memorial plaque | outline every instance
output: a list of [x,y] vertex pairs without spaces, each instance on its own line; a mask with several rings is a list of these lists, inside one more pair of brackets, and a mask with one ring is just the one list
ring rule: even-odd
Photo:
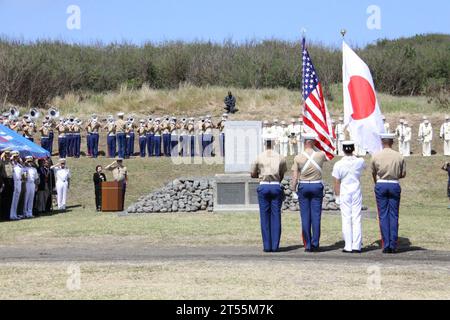
[[225,173],[244,173],[250,172],[251,164],[262,151],[262,123],[259,121],[227,121],[225,125]]
[[220,205],[245,205],[245,183],[217,183],[217,203]]
[[250,205],[259,204],[257,190],[258,186],[259,188],[259,183],[251,183],[251,181],[248,185],[249,191],[249,203]]

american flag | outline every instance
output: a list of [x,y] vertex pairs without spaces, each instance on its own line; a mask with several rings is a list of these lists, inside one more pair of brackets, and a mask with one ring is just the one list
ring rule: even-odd
[[318,137],[316,143],[316,147],[324,152],[330,161],[334,158],[336,149],[333,140],[334,135],[331,120],[323,94],[322,88],[312,61],[306,47],[305,39],[303,39],[303,52],[302,56],[303,62],[303,85],[302,90],[305,103],[303,113],[304,123],[310,130],[315,132]]

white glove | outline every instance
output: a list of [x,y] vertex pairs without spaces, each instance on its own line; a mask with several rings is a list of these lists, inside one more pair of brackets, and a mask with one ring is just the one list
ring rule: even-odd
[[335,202],[338,206],[339,205],[341,204],[340,197],[341,196],[335,196]]

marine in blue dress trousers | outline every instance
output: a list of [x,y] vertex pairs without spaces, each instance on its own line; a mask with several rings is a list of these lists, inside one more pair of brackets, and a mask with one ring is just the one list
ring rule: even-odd
[[260,186],[257,189],[260,212],[260,218],[264,252],[278,252],[281,234],[281,210],[284,197],[284,190],[280,183],[282,180],[287,170],[286,160],[276,152],[272,150],[275,138],[265,140],[266,151],[259,155],[252,165],[251,172],[251,178],[261,178]]
[[302,238],[306,252],[314,252],[319,250],[320,240],[322,207],[324,187],[322,180],[322,169],[323,165],[327,160],[325,153],[314,149],[317,135],[310,133],[303,135],[304,143],[304,151],[299,155],[295,157],[292,169],[292,175],[291,186],[292,190],[297,191],[299,201],[302,229]]
[[382,140],[383,150],[373,155],[371,165],[373,178],[375,183],[375,193],[378,210],[379,222],[382,240],[382,245],[383,253],[395,253],[397,249],[398,243],[399,214],[401,194],[401,188],[399,180],[406,177],[406,165],[403,156],[398,152],[393,150],[392,146],[394,142],[395,134],[380,134]]

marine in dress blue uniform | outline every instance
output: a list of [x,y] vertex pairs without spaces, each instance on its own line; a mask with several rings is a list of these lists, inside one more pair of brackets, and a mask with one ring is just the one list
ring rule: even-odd
[[251,172],[251,178],[261,178],[260,184],[257,190],[260,213],[260,219],[262,236],[264,252],[277,252],[279,248],[281,233],[281,210],[284,197],[284,190],[280,183],[283,178],[287,170],[286,160],[272,149],[274,138],[269,138],[265,141],[266,151],[259,155],[252,165]]
[[395,138],[395,134],[380,134],[382,140],[383,150],[373,155],[371,162],[372,173],[375,184],[375,192],[378,211],[383,253],[395,253],[398,245],[399,211],[401,195],[401,188],[399,180],[406,177],[406,166],[404,158],[399,152],[393,150],[392,146]]
[[126,127],[126,123],[124,120],[124,114],[125,113],[121,112],[117,114],[118,118],[115,122],[116,131],[116,135],[118,151],[118,157],[122,159],[126,158],[125,157],[126,147],[126,135],[125,131]]
[[320,243],[321,221],[323,194],[324,188],[322,180],[322,169],[323,165],[327,160],[326,155],[321,151],[315,151],[314,146],[316,138],[316,134],[303,134],[304,144],[304,152],[295,157],[292,169],[292,176],[291,187],[298,194],[302,227],[302,238],[306,252],[313,252],[318,250]]

